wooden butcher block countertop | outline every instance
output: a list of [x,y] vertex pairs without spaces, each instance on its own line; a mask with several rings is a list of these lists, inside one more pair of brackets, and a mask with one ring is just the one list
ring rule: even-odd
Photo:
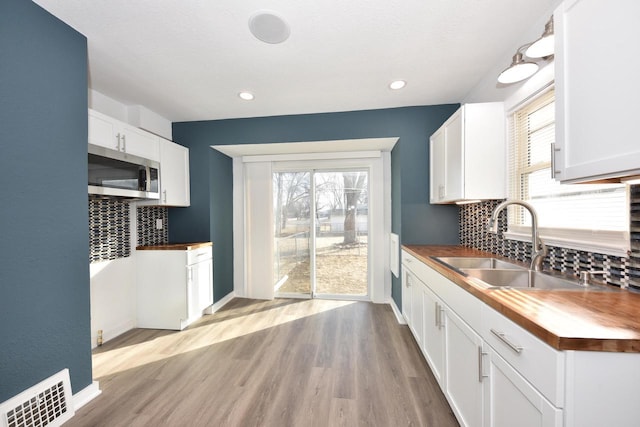
[[136,249],[139,250],[191,250],[209,246],[212,246],[212,242],[200,242],[198,243],[185,243],[163,244],[159,245],[137,246]]
[[486,289],[474,283],[473,279],[469,278],[430,257],[446,256],[483,257],[503,258],[494,254],[458,246],[437,246],[403,245],[403,249],[446,277],[551,346],[559,350],[575,350],[621,352],[640,352],[640,294],[625,290],[614,292],[603,292],[584,290],[542,290],[509,288],[505,289]]

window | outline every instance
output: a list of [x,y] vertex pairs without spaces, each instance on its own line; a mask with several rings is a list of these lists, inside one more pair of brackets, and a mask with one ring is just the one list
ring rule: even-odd
[[[509,198],[529,201],[537,210],[540,230],[547,243],[577,249],[624,255],[629,247],[629,231],[627,189],[625,184],[561,184],[551,178],[551,145],[555,139],[555,106],[554,91],[550,90],[514,112],[510,118],[509,181]],[[509,211],[509,237],[516,238],[529,234],[531,223],[530,215],[522,207],[512,206]]]

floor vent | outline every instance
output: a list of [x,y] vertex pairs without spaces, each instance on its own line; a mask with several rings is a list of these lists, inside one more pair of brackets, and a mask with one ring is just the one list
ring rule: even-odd
[[65,369],[0,404],[0,427],[35,427],[48,426],[53,427],[60,426],[74,415],[73,400],[72,396],[68,369]]

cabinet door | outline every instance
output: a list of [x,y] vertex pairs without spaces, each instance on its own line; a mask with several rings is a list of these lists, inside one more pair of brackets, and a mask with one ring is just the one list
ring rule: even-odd
[[445,171],[446,167],[445,160],[445,135],[444,128],[442,128],[432,135],[430,139],[430,203],[437,203],[443,200],[445,196]]
[[135,127],[123,124],[121,140],[122,150],[130,154],[156,161],[160,161],[158,138],[154,135],[141,129],[135,128]]
[[444,305],[427,286],[422,286],[423,320],[423,340],[422,351],[436,379],[442,388],[444,387]]
[[403,316],[409,327],[411,328],[412,324],[411,310],[412,288],[411,290],[412,282],[410,278],[410,273],[408,268],[403,264],[402,281],[402,310]]
[[88,143],[119,151],[120,151],[118,123],[116,121],[90,109],[88,115]]
[[483,426],[483,402],[485,383],[482,370],[483,356],[483,343],[481,337],[474,332],[471,328],[449,309],[445,309],[445,367],[446,371],[445,394],[458,420],[462,426]]
[[185,147],[167,140],[160,139],[160,159],[161,165],[160,169],[161,179],[160,178],[161,191],[160,204],[170,206],[181,206],[186,207],[190,205],[189,161],[189,150]]
[[197,307],[200,312],[206,308],[213,304],[213,282],[212,278],[213,270],[212,271],[213,263],[212,258],[199,263],[195,265],[196,271],[196,276],[198,291],[198,302]]
[[510,427],[514,426],[523,427],[560,427],[563,422],[562,410],[556,408],[548,401],[512,367],[490,347],[488,345],[487,365],[489,390],[485,400],[485,425],[496,427]]
[[187,273],[188,277],[187,284],[187,319],[190,321],[194,320],[200,316],[201,312],[199,309],[199,294],[198,271],[197,264],[195,264],[187,267]]
[[444,200],[451,201],[459,200],[464,198],[464,163],[463,154],[464,150],[463,119],[463,108],[460,108],[447,122],[445,126],[445,195]]
[[616,176],[640,174],[640,145],[637,140],[637,99],[630,94],[640,94],[640,81],[637,77],[637,71],[640,61],[637,55],[629,53],[637,51],[637,43],[640,38],[640,3],[636,0],[620,0],[612,3],[599,0],[567,0],[561,4],[554,14],[555,33],[556,117],[556,145],[555,160],[556,178],[564,182],[576,182]]
[[419,347],[422,347],[423,339],[423,317],[422,290],[425,286],[416,276],[411,273],[409,275],[412,284],[410,288],[412,293],[411,300],[412,305],[411,310],[412,321],[411,328],[415,339]]

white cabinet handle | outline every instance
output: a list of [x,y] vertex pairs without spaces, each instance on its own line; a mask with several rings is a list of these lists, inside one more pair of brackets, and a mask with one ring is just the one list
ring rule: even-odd
[[163,190],[163,203],[166,203],[167,201],[167,190],[165,190],[167,189]]
[[519,354],[523,351],[523,347],[517,345],[508,340],[503,332],[501,332],[497,331],[492,328],[490,330],[492,334],[493,334],[510,348],[515,352]]
[[439,312],[440,314],[439,306],[438,302],[435,302],[435,326],[439,328],[440,328],[440,317]]
[[126,152],[126,135],[124,134],[122,134],[122,151],[125,152]]
[[119,133],[118,132],[116,136],[117,142],[117,151],[121,151],[121,134]]
[[483,356],[489,354],[487,353],[482,351],[482,346],[478,346],[478,381],[481,382],[484,380],[482,379],[489,376],[485,374],[484,375],[483,364]]

